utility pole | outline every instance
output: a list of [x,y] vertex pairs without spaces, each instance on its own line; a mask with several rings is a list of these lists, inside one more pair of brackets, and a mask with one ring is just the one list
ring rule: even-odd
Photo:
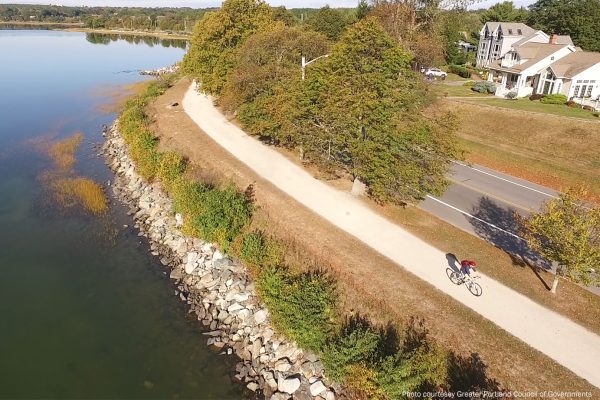
[[315,61],[316,61],[321,58],[328,57],[329,55],[330,54],[325,54],[307,62],[306,63],[306,59],[303,55],[301,61],[302,76],[302,80],[305,80],[305,70],[306,66],[307,66]]

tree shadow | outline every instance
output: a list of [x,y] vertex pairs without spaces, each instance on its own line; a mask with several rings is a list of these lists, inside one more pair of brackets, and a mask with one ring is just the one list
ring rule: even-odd
[[451,391],[500,391],[500,386],[499,382],[487,376],[487,366],[476,352],[467,357],[451,353],[449,357],[448,374],[448,381]]
[[[473,207],[472,214],[476,217],[469,220],[475,231],[478,236],[506,252],[510,255],[514,265],[524,267],[528,266],[536,272],[535,268],[551,269],[551,263],[544,259],[536,252],[532,250],[524,239],[518,237],[521,229],[521,225],[515,215],[516,211],[511,208],[505,208],[500,206],[488,197],[483,197],[479,199],[479,204]],[[492,223],[494,226],[487,224],[481,220]]]
[[345,318],[339,334],[342,337],[350,337],[353,332],[375,332],[377,335],[377,343],[378,341],[376,359],[380,360],[390,355],[396,354],[400,348],[400,337],[396,328],[389,322],[384,326],[376,326],[366,317],[360,314],[356,314]]

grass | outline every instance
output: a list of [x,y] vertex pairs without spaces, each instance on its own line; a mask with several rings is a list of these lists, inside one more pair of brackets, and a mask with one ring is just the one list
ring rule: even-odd
[[69,208],[79,206],[94,214],[100,214],[106,211],[108,207],[108,202],[100,185],[89,179],[79,177],[77,178],[64,178],[58,179],[52,183],[52,187],[54,195],[58,203],[64,208]]
[[[468,154],[468,160],[550,187],[559,191],[572,186],[588,186],[593,199],[600,199],[600,123],[582,120],[567,119],[552,115],[545,116],[537,114],[515,111],[505,108],[492,108],[478,105],[491,100],[509,103],[520,102],[497,99],[484,99],[470,104],[448,100],[438,104],[433,112],[443,112],[452,111],[460,117],[460,125],[457,133]],[[551,105],[540,105],[547,107],[563,107]]]
[[83,134],[79,132],[68,138],[51,144],[48,150],[48,154],[58,168],[65,170],[72,168],[76,161],[75,154],[83,139]]
[[513,100],[508,100],[495,97],[493,98],[482,100],[477,100],[478,104],[483,104],[491,106],[499,107],[518,110],[534,112],[549,114],[559,116],[576,118],[591,119],[598,121],[600,124],[600,118],[593,115],[591,111],[578,108],[569,107],[565,105],[549,104],[544,104],[538,101],[532,101],[526,98],[524,98]]
[[430,86],[431,90],[443,97],[476,97],[480,98],[483,97],[487,97],[491,98],[494,96],[489,94],[484,94],[472,91],[470,87],[463,86],[461,85],[457,86],[453,85],[449,85],[442,83],[437,83]]

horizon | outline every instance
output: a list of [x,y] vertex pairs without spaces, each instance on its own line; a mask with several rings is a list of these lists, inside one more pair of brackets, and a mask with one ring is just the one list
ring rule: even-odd
[[[30,0],[14,0],[6,1],[0,0],[0,4],[4,5],[8,4],[35,5],[52,5],[76,7],[140,7],[147,8],[164,7],[183,8],[187,7],[197,9],[219,7],[223,1],[217,0],[177,0],[169,2],[162,0],[94,0],[90,1],[74,0],[64,0],[55,2]],[[328,5],[335,8],[353,8],[357,6],[359,0],[271,0],[266,2],[272,6],[284,6],[287,8],[320,8]],[[485,0],[483,1],[477,1],[467,7],[469,10],[486,9],[502,1],[494,0]],[[534,0],[518,0],[513,2],[516,7],[526,7],[535,2]]]

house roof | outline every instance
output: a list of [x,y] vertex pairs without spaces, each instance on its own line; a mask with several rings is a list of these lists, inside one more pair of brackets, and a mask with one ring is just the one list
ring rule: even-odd
[[[534,29],[522,23],[508,22],[487,22],[488,29],[491,33],[500,27],[504,36],[525,36],[530,34],[534,32]],[[508,33],[510,29],[512,33]],[[518,34],[520,30],[521,34]]]
[[557,77],[566,78],[571,78],[593,66],[600,63],[600,53],[594,52],[577,51],[572,53],[571,53],[551,64],[550,67]]
[[557,35],[557,44],[563,44],[572,45],[574,44],[570,36],[568,35]]
[[516,51],[521,59],[528,60],[519,65],[515,65],[509,68],[505,67],[501,67],[501,60],[496,60],[491,66],[491,68],[498,69],[514,73],[519,73],[534,65],[543,59],[550,56],[560,50],[568,46],[569,45],[563,44],[537,43],[533,42],[523,44],[515,48]]
[[522,45],[528,42],[534,38],[538,35],[541,34],[547,37],[547,36],[543,31],[539,31],[539,30],[530,34],[523,37],[523,38],[516,42],[511,46],[516,47],[517,47]]

